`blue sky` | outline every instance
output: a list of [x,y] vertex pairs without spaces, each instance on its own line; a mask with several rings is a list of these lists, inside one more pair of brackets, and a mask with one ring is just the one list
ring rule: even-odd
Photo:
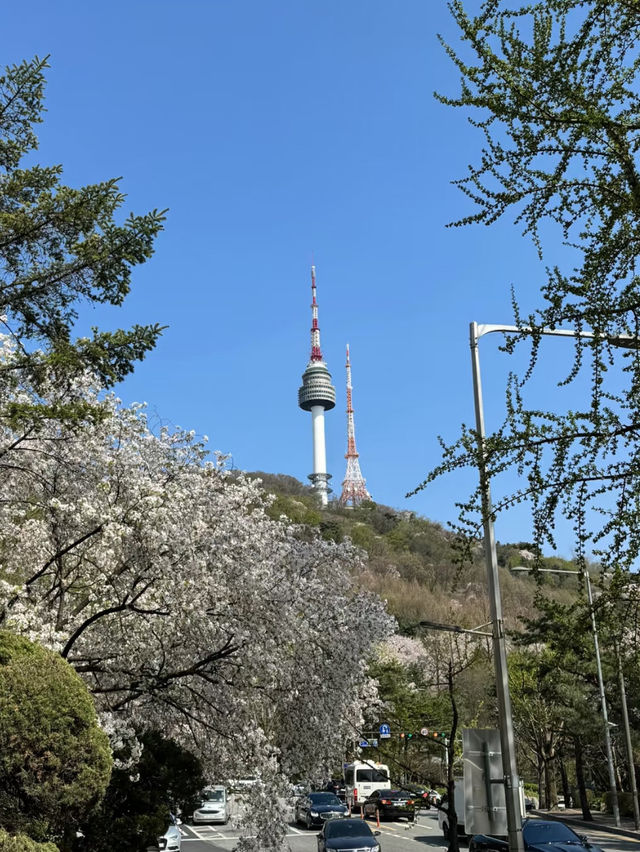
[[[357,444],[363,473],[375,500],[446,523],[474,480],[473,475],[449,477],[409,500],[404,497],[439,460],[438,434],[454,440],[462,422],[472,422],[473,406],[468,347],[468,322],[512,322],[509,287],[513,284],[525,310],[535,306],[543,270],[529,242],[507,221],[490,228],[445,228],[446,223],[471,211],[468,200],[450,184],[476,159],[481,141],[462,113],[439,105],[432,91],[456,92],[457,75],[436,37],[455,38],[445,0],[182,0],[112,0],[108,3],[35,0],[3,9],[2,64],[51,53],[45,122],[40,129],[40,162],[64,164],[66,183],[76,185],[122,175],[128,209],[170,208],[154,259],[135,273],[133,292],[123,309],[93,313],[88,319],[108,327],[155,321],[169,326],[157,349],[117,391],[125,402],[146,400],[154,418],[208,434],[211,448],[230,453],[237,468],[290,474],[304,481],[311,470],[311,417],[297,408],[297,389],[309,356],[309,266],[316,262],[322,348],[337,389],[338,404],[326,417],[328,467],[338,493],[346,466],[345,344],[351,344]],[[497,424],[503,411],[501,390],[510,362],[491,337],[481,342],[488,426]],[[551,357],[538,382],[540,399],[569,368],[571,343],[550,341]],[[498,522],[497,537],[504,542],[529,538],[526,507]],[[561,533],[562,555],[570,555],[570,538]]]

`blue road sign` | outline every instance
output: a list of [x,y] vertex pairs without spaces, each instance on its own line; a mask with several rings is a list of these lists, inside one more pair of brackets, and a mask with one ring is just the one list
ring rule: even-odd
[[379,728],[380,738],[389,738],[391,735],[390,726],[387,724],[381,724]]
[[369,747],[369,743],[368,741],[363,739],[359,742],[359,746],[360,748],[364,748]]

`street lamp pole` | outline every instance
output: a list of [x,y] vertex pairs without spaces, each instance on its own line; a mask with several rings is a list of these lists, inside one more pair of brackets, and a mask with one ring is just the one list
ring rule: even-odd
[[629,776],[629,780],[632,796],[634,815],[634,824],[636,830],[640,829],[640,805],[638,799],[638,792],[635,774],[635,766],[628,711],[627,702],[626,689],[620,649],[617,640],[615,646],[615,650],[617,661],[619,684],[621,699],[621,706],[625,735]]
[[485,431],[478,344],[478,339],[483,333],[477,323],[471,322],[470,327],[470,340],[477,438],[478,442],[478,462],[484,533],[484,543],[492,624],[492,631],[502,757],[504,779],[508,836],[510,852],[524,852],[520,804],[519,778],[517,772],[511,703],[509,691],[506,646],[502,610],[489,478],[487,472],[485,450]]
[[[484,533],[484,542],[493,630],[492,629],[503,765],[506,790],[506,804],[510,852],[523,852],[519,797],[519,783],[515,758],[515,748],[506,656],[506,648],[502,613],[489,478],[487,472],[485,449],[485,432],[478,345],[479,338],[488,333],[518,334],[527,333],[534,335],[594,339],[596,334],[589,331],[492,324],[480,324],[473,322],[469,325],[478,448],[478,462]],[[588,572],[584,572],[589,603],[597,666],[599,688],[613,810],[616,826],[620,823],[615,775],[595,615]],[[640,341],[637,336],[622,334],[603,337],[609,344],[621,348],[640,349]],[[568,571],[559,573],[579,573]]]
[[602,670],[598,635],[589,574],[586,569],[583,573],[586,583],[587,594],[590,613],[596,661],[601,710],[604,729],[610,788],[612,797],[612,808],[616,826],[620,827],[620,817],[615,774],[606,699]]
[[[504,632],[489,477],[487,473],[485,450],[485,433],[478,342],[483,335],[494,332],[510,334],[530,333],[534,335],[593,339],[597,336],[593,332],[568,329],[536,328],[525,326],[482,324],[471,322],[470,327],[470,341],[478,450],[478,463],[484,534],[484,542],[492,623],[492,631],[503,767],[505,780],[506,808],[510,852],[523,852],[523,845],[519,793],[519,783],[515,755],[515,749]],[[616,825],[619,825],[619,813],[610,737],[596,626],[588,574],[585,574],[596,650],[599,686],[613,808]],[[613,346],[636,349],[640,346],[639,338],[623,334],[604,338]]]

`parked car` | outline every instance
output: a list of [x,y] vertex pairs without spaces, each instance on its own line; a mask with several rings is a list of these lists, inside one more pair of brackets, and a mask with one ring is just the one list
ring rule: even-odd
[[405,817],[412,820],[415,818],[415,803],[413,798],[405,791],[386,789],[374,791],[363,803],[364,817],[375,817],[378,812],[381,819]]
[[297,823],[306,825],[309,829],[315,826],[319,826],[330,819],[347,817],[348,811],[346,805],[333,793],[325,792],[312,792],[298,800],[295,807],[295,819]]
[[291,784],[291,792],[294,797],[298,797],[303,796],[307,793],[309,788],[308,785],[300,782]]
[[158,848],[167,852],[181,852],[182,834],[179,828],[182,821],[170,813],[170,824],[165,834],[158,838]]
[[[586,835],[579,835],[565,824],[559,821],[531,819],[527,818],[523,823],[523,837],[525,852],[567,852],[568,848],[589,850],[589,852],[604,852],[601,848],[590,843]],[[507,852],[509,845],[507,840],[487,835],[474,835],[471,839],[469,845],[469,852]]]
[[377,838],[379,831],[373,831],[365,821],[359,818],[350,818],[346,819],[334,819],[326,821],[318,837],[318,852],[332,852],[332,850],[343,850],[347,849],[370,850],[370,852],[381,852],[381,848]]
[[220,785],[217,785],[206,788],[201,795],[201,805],[193,811],[192,820],[194,824],[211,823],[221,823],[226,824],[230,817],[230,804],[227,793],[226,787]]

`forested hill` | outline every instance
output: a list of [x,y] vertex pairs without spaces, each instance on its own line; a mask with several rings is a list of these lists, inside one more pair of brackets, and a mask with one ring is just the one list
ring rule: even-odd
[[[285,516],[294,522],[317,527],[323,537],[339,541],[347,536],[357,545],[366,550],[369,556],[367,569],[358,577],[358,582],[387,600],[389,610],[397,618],[401,631],[406,631],[418,621],[428,620],[475,627],[490,620],[486,590],[486,571],[481,543],[475,548],[472,564],[461,567],[456,558],[453,535],[440,525],[407,510],[398,510],[369,501],[355,509],[341,507],[335,502],[325,509],[321,509],[310,487],[287,475],[256,472],[247,475],[261,479],[264,489],[276,496],[269,513],[275,518]],[[521,617],[532,612],[536,590],[536,583],[524,573],[511,573],[510,568],[530,565],[533,557],[532,546],[526,543],[497,544],[504,615],[508,629],[516,628]],[[547,575],[544,579],[545,586],[556,587],[559,598],[565,598],[561,588],[567,584],[567,601],[575,596],[575,583],[571,591],[571,579]],[[556,558],[546,558],[546,567],[572,567],[572,563]]]

